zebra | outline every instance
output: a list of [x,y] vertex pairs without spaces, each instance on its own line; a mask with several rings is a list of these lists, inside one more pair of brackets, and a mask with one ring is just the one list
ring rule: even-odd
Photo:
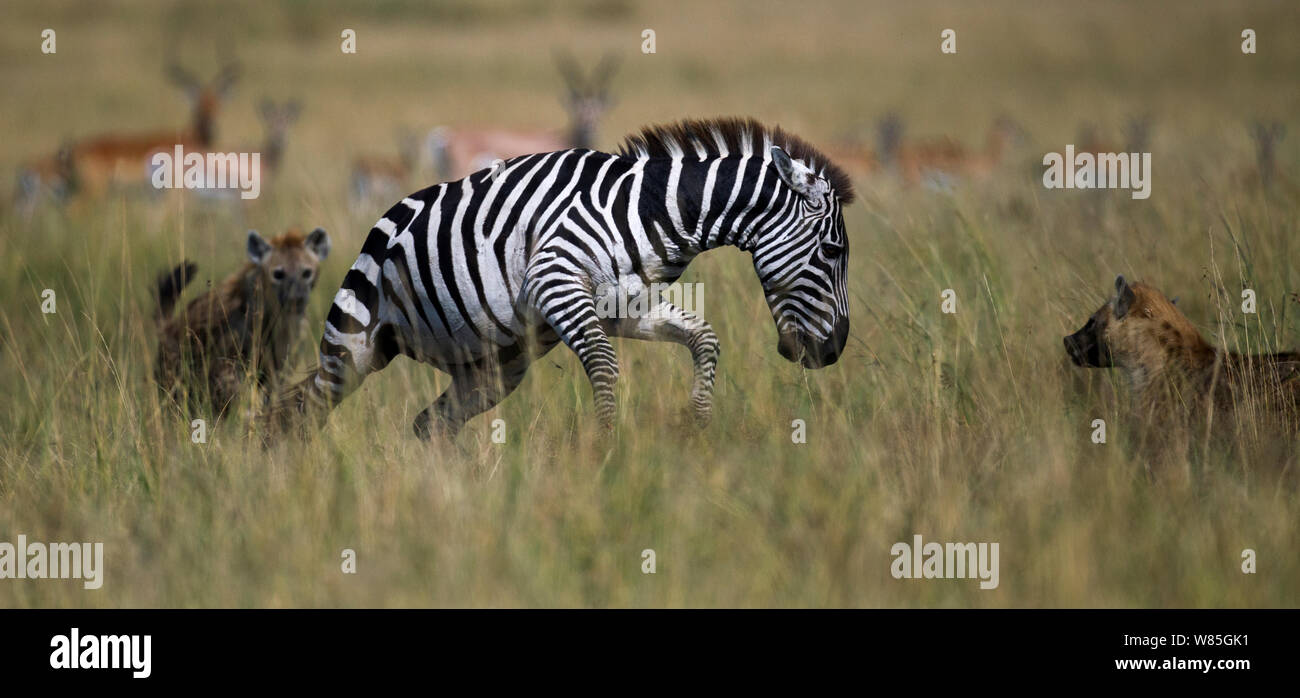
[[[272,428],[322,424],[332,407],[400,354],[450,373],[449,388],[416,417],[413,427],[419,438],[453,438],[470,419],[496,406],[520,384],[530,364],[561,342],[577,354],[592,387],[595,412],[602,428],[613,428],[618,364],[610,336],[679,343],[690,349],[694,367],[691,407],[697,424],[709,423],[720,342],[704,319],[650,294],[650,285],[676,281],[696,254],[726,245],[750,252],[778,333],[778,354],[809,369],[835,364],[850,332],[846,282],[848,243],[842,209],[854,200],[853,184],[841,169],[795,134],[745,118],[721,118],[651,126],[627,137],[616,154],[578,148],[515,157],[459,180],[433,185],[394,204],[370,231],[328,311],[316,370],[281,396],[267,417]],[[603,317],[597,307],[613,293],[626,293],[651,311],[634,317]]]

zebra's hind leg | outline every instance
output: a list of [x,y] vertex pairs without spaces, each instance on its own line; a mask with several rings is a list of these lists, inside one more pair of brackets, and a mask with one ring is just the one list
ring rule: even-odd
[[708,323],[694,314],[683,310],[668,302],[659,302],[642,317],[622,318],[613,325],[613,333],[618,336],[649,341],[668,341],[686,346],[691,352],[694,369],[694,376],[691,397],[692,409],[696,423],[700,427],[706,426],[711,419],[713,390],[716,368],[720,353],[717,335]]
[[337,333],[328,322],[327,331],[320,344],[319,363],[316,369],[304,379],[291,386],[277,397],[265,416],[261,429],[265,438],[286,432],[322,427],[331,410],[358,388],[367,375],[382,369],[396,356],[403,353],[394,328],[390,325],[383,325],[368,333],[364,331],[345,336]]
[[452,369],[452,383],[444,393],[429,407],[418,414],[413,423],[413,429],[418,438],[428,441],[436,436],[450,442],[470,419],[494,407],[515,390],[522,381],[532,359],[521,353],[505,362],[496,361],[462,365]]

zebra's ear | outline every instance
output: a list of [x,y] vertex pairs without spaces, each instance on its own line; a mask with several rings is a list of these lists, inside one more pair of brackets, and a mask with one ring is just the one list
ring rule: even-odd
[[310,250],[317,256],[318,260],[322,260],[327,257],[331,249],[331,242],[327,232],[323,228],[317,227],[307,237],[305,243],[308,249]]
[[247,243],[247,251],[250,259],[254,264],[261,265],[269,254],[271,250],[271,245],[255,230],[250,230],[248,234]]
[[802,163],[792,159],[780,146],[772,146],[770,151],[773,164],[781,181],[797,193],[806,198],[813,197],[816,193],[816,186],[819,180],[814,172]]

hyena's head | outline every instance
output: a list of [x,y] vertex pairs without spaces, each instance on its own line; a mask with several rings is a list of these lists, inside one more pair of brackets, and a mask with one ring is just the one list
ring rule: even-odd
[[782,220],[790,221],[781,235],[772,236],[753,250],[753,261],[778,331],[778,350],[783,357],[809,368],[818,368],[835,363],[843,351],[849,332],[848,300],[846,286],[849,247],[841,205],[852,201],[852,192],[837,192],[831,181],[778,147],[773,147],[770,152],[777,175],[791,193],[783,205]]
[[1079,331],[1064,338],[1065,350],[1076,365],[1086,367],[1118,367],[1145,376],[1153,375],[1162,369],[1171,358],[1198,349],[1202,343],[1199,334],[1169,299],[1156,289],[1141,283],[1130,284],[1120,275],[1115,281],[1115,295],[1098,309]]
[[267,242],[256,230],[249,230],[247,245],[248,255],[257,272],[258,284],[262,290],[264,299],[277,305],[280,310],[291,314],[302,313],[305,309],[312,290],[316,284],[320,262],[327,257],[330,250],[330,238],[324,229],[317,228],[305,236],[295,228]]

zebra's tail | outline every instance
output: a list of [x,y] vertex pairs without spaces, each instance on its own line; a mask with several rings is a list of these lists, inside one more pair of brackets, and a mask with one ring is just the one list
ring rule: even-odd
[[158,304],[156,318],[160,323],[170,318],[177,301],[184,289],[192,280],[197,269],[197,264],[187,260],[170,271],[160,275],[156,283],[157,297]]
[[359,386],[368,374],[381,369],[400,352],[391,327],[384,325],[381,319],[382,297],[379,260],[384,260],[390,238],[387,227],[404,228],[415,215],[415,210],[400,202],[391,208],[367,236],[357,260],[346,274],[327,314],[319,352],[319,363],[305,378],[281,391],[257,421],[265,446],[280,435],[305,436],[308,430],[322,428],[330,411]]

